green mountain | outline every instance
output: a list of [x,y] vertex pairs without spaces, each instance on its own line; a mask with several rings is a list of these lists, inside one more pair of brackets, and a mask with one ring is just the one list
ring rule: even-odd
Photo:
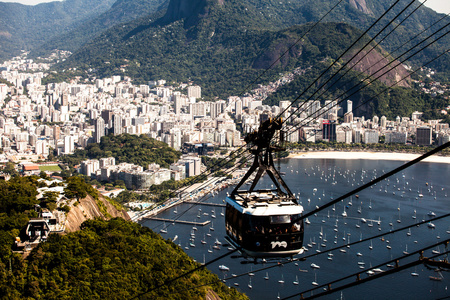
[[[204,268],[188,273],[200,266],[170,240],[166,240],[148,228],[120,218],[113,218],[108,221],[100,218],[88,220],[82,223],[80,230],[63,234],[50,234],[47,241],[33,246],[33,250],[26,255],[11,252],[15,239],[21,235],[31,217],[37,219],[36,205],[50,209],[51,205],[56,209],[56,195],[44,193],[44,198],[37,199],[39,189],[48,185],[37,176],[16,176],[7,181],[0,179],[0,299],[174,299],[249,299],[244,295],[239,293],[233,288],[229,288],[214,274]],[[93,202],[90,207],[95,207],[95,203],[114,202],[97,196],[100,202],[96,202],[91,196],[99,193],[78,177],[70,177],[67,181],[68,185],[65,194],[73,192],[88,194],[87,198],[79,200],[70,210],[76,210],[85,203]],[[66,226],[80,219],[67,214]],[[61,212],[70,207],[64,205],[58,208]],[[102,215],[102,208],[97,208],[98,214]],[[85,217],[91,215],[87,207]],[[49,186],[59,186],[56,181]],[[182,275],[178,280],[170,281]]]
[[87,42],[93,39],[102,32],[116,25],[134,20],[143,16],[149,15],[166,8],[167,4],[167,0],[117,0],[110,9],[104,12],[96,17],[85,22],[73,29],[60,35],[55,36],[43,44],[33,49],[32,54],[34,56],[44,56],[54,49],[65,50],[73,52]]
[[[323,63],[327,64],[341,53],[371,24],[389,7],[390,3],[378,0],[348,0],[342,2],[323,22],[304,37],[301,42],[290,49],[288,48],[304,35],[316,20],[330,9],[334,3],[328,0],[312,1],[229,0],[171,0],[164,15],[158,18],[158,15],[148,16],[111,28],[78,50],[65,62],[58,66],[59,70],[65,70],[66,74],[88,76],[92,78],[120,74],[127,75],[139,82],[163,78],[174,81],[192,81],[202,85],[203,94],[210,99],[239,94],[283,53],[288,52],[270,71],[263,74],[255,84],[268,82],[279,78],[279,74],[300,68],[306,72],[320,69]],[[417,33],[418,29],[427,28],[441,16],[427,8],[421,7],[411,18],[404,22],[365,60],[374,62]],[[450,40],[447,36],[412,60],[411,64],[421,65],[449,46]],[[395,6],[385,20],[368,33],[372,36],[406,5]],[[405,68],[399,67],[381,81],[388,83],[405,74]],[[433,65],[441,71],[450,71],[448,57],[444,57]],[[368,115],[377,111],[376,106],[364,109],[364,113]],[[356,70],[361,71],[371,66],[366,64],[356,66]],[[406,14],[413,10],[410,6]],[[365,73],[371,74],[373,69]],[[385,61],[393,59],[388,57]]]
[[42,43],[52,37],[69,31],[84,23],[88,20],[96,17],[111,8],[115,0],[65,0],[52,2],[31,6],[14,3],[6,3],[0,2],[0,61],[11,57],[18,54],[22,50],[28,50]]

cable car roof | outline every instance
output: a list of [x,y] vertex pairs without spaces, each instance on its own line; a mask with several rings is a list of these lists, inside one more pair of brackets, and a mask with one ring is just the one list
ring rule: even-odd
[[230,197],[227,197],[227,203],[231,205],[241,213],[256,216],[286,215],[291,215],[300,214],[304,212],[303,206],[299,205],[288,199],[281,199],[277,197],[272,197],[272,193],[262,193],[254,192],[249,195],[248,200],[245,207],[244,202],[244,197],[242,200]]

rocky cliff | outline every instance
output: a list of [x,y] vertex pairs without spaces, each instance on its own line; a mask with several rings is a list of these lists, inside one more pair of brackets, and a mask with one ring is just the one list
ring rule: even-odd
[[[381,53],[377,51],[371,51],[367,55],[367,51],[362,51],[350,62],[349,67],[353,67],[353,70],[359,71],[371,76],[373,78],[377,78],[380,76],[379,80],[389,86],[393,84],[398,82],[398,86],[406,87],[410,87],[409,81],[410,82],[409,78],[405,80],[400,81],[402,78],[407,77],[409,73],[402,64],[398,65],[399,61],[394,61],[390,62],[386,57],[383,57]],[[348,59],[350,55],[345,58]],[[394,68],[392,67],[397,66]]]
[[223,5],[223,0],[171,0],[169,4],[165,15],[161,21],[166,24],[174,22],[178,20],[184,19],[184,25],[186,29],[197,24],[199,20],[207,16],[209,11],[210,6],[216,4]]
[[74,202],[66,218],[65,229],[66,232],[71,232],[79,230],[82,223],[87,220],[96,218],[109,219],[117,217],[120,217],[126,220],[131,220],[129,216],[125,210],[119,210],[108,201],[102,196],[99,196],[99,200],[95,200],[92,196],[88,195],[86,198],[82,199],[78,202]]

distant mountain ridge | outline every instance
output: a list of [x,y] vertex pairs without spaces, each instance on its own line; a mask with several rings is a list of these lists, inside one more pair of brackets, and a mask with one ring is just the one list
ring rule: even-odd
[[115,0],[65,0],[39,4],[34,6],[23,5],[16,3],[8,3],[0,2],[0,61],[18,54],[20,50],[29,50],[42,43],[50,37],[67,32],[90,19],[95,17],[111,8]]
[[65,0],[39,4],[34,6],[0,2],[0,61],[10,58],[19,54],[21,50],[32,50],[32,57],[48,55],[54,49],[74,51],[97,36],[102,32],[118,24],[131,21],[144,16],[152,14],[167,7],[168,0]]
[[44,56],[54,49],[75,51],[83,45],[93,39],[104,31],[116,25],[134,20],[157,12],[166,8],[168,3],[167,0],[117,0],[111,7],[111,8],[99,15],[81,24],[68,32],[56,36],[37,47],[32,52],[32,56]]

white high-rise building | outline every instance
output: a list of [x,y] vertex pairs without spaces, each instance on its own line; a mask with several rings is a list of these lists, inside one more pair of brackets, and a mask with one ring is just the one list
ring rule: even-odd
[[105,135],[105,123],[103,119],[104,118],[99,117],[99,118],[95,120],[95,132],[94,139],[95,143],[100,143],[101,139],[101,137]]
[[347,113],[350,112],[354,111],[353,110],[353,102],[351,100],[347,100]]
[[74,140],[75,140],[74,136],[65,136],[64,139],[64,154],[69,154],[73,153],[74,149]]
[[192,97],[195,98],[201,98],[201,87],[199,86],[189,86],[187,89],[187,95],[190,99]]
[[235,103],[235,115],[237,119],[240,119],[242,115],[243,104],[241,100],[239,98]]

